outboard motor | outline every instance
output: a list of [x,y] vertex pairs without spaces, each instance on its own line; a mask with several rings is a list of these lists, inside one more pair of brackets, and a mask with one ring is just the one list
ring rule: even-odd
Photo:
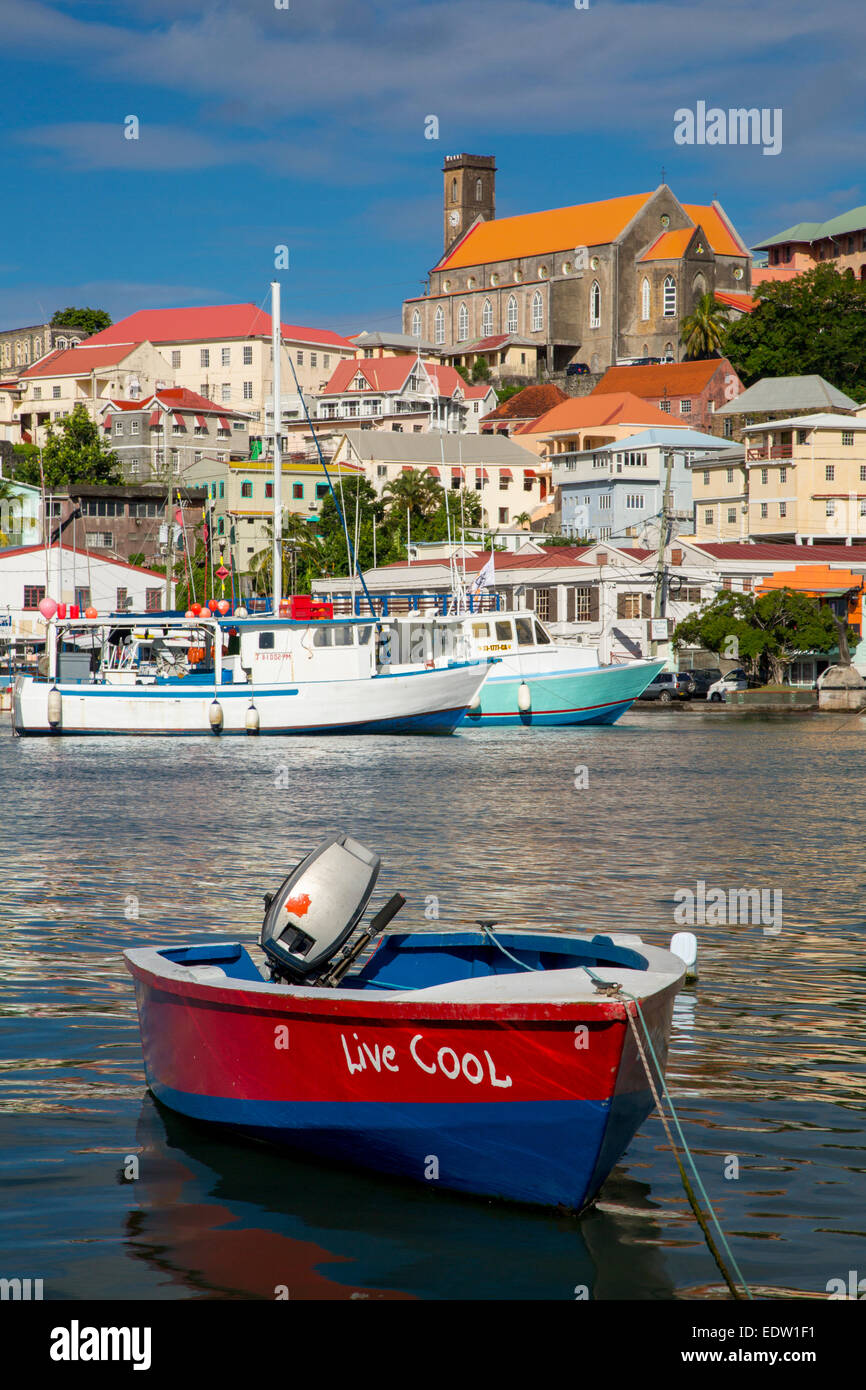
[[[266,895],[261,940],[274,979],[282,979],[295,984],[336,984],[371,939],[380,932],[406,900],[396,893],[351,946],[346,944],[360,920],[375,886],[381,865],[381,858],[350,837],[339,833],[326,840],[302,860],[274,895]],[[337,961],[328,966],[343,945],[347,947]]]

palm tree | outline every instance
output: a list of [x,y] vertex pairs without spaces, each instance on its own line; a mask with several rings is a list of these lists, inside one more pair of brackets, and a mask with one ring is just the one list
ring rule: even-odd
[[413,468],[404,471],[386,486],[382,494],[390,512],[396,508],[399,513],[410,512],[419,519],[425,518],[435,513],[443,502],[443,489],[426,467],[422,472]]
[[[310,580],[323,572],[326,567],[326,558],[321,540],[306,520],[296,513],[288,511],[283,513],[282,534],[282,592],[291,592],[295,578],[302,589],[308,589]],[[266,593],[273,589],[273,523],[265,520],[265,528],[269,541],[268,545],[251,558],[249,568],[257,590]]]
[[529,514],[525,511],[524,511],[514,517],[514,522],[522,527],[529,525],[531,519]]
[[681,332],[681,339],[684,345],[686,358],[703,359],[720,356],[725,333],[729,325],[728,313],[724,306],[717,302],[713,293],[709,291],[697,301],[694,311],[683,320]]

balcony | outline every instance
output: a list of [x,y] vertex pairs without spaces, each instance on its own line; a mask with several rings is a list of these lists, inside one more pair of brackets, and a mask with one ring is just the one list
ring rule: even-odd
[[793,444],[788,444],[747,448],[746,453],[746,462],[756,462],[770,460],[780,460],[793,461]]

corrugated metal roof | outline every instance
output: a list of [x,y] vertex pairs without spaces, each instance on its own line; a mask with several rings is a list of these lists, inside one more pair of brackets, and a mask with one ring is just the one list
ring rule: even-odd
[[510,464],[520,467],[538,467],[538,456],[503,435],[454,435],[431,432],[417,434],[394,431],[353,430],[345,432],[345,437],[356,454],[363,459],[420,465],[441,464],[444,450],[444,461],[448,464],[481,464],[494,465]]
[[761,379],[733,400],[726,403],[715,412],[719,415],[738,415],[767,412],[803,410],[820,411],[830,409],[855,410],[858,404],[819,375],[803,375]]

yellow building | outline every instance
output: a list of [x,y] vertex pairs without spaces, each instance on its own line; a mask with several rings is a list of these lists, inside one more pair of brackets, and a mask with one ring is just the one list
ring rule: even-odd
[[745,449],[709,460],[696,459],[692,465],[696,542],[713,540],[783,541],[807,544],[832,541],[849,543],[866,538],[866,419],[839,414],[818,414],[773,421],[745,428]]

